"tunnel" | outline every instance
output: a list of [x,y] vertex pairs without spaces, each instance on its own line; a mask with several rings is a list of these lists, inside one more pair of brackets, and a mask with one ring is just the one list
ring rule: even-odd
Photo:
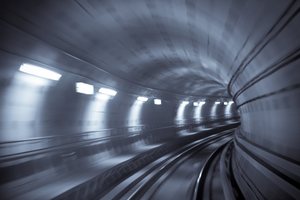
[[137,199],[227,199],[257,199],[284,200],[300,198],[300,17],[300,2],[296,0],[66,0],[2,0],[0,4],[0,193],[0,199],[34,200],[55,199],[81,200],[86,199],[100,200]]

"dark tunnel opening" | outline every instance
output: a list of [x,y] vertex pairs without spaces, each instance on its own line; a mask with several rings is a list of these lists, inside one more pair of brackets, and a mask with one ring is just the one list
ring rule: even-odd
[[300,195],[299,107],[300,97],[299,87],[300,23],[299,13],[300,3],[296,0],[218,0],[214,1],[206,0],[109,0],[105,1],[91,0],[43,1],[31,0],[23,1],[0,1],[0,189],[1,199],[194,199],[298,199]]

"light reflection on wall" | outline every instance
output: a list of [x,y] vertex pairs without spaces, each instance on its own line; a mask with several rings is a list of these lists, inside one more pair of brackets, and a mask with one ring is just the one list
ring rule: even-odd
[[35,123],[41,118],[41,107],[43,103],[46,90],[51,84],[55,84],[51,80],[47,80],[20,72],[16,72],[16,73],[10,86],[1,98],[4,98],[1,107],[1,128],[0,132],[5,133],[0,135],[0,140],[13,140],[24,139],[38,136],[39,132],[38,128]]
[[188,104],[187,102],[182,102],[179,106],[177,110],[177,112],[175,120],[175,124],[177,125],[184,124],[185,122],[185,117],[184,112],[185,114],[185,109]]
[[141,115],[142,107],[144,103],[144,102],[137,100],[136,99],[130,108],[129,114],[128,117],[128,126],[137,126],[142,125],[141,120]]
[[39,89],[41,87],[45,87],[50,86],[53,81],[34,76],[19,72],[17,72],[14,78],[14,84],[19,85],[25,86],[29,88],[34,88]]
[[103,129],[107,128],[106,114],[107,110],[107,104],[110,99],[110,97],[106,95],[101,94],[97,94],[88,104],[86,111],[83,117],[85,121],[85,126],[84,124],[82,132],[91,131],[99,131]]
[[232,115],[231,109],[233,104],[234,103],[230,102],[226,105],[225,110],[225,115],[229,117]]
[[201,111],[204,104],[197,104],[199,105],[195,107],[194,110],[194,116],[195,122],[199,123],[201,120]]
[[213,104],[210,115],[212,119],[213,119],[217,118],[217,115],[218,107],[222,105],[220,104],[215,104],[214,102],[214,106]]

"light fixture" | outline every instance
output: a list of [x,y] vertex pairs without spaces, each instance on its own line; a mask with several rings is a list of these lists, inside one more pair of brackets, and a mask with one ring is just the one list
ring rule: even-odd
[[229,101],[229,104],[233,104],[235,102],[233,101]]
[[161,105],[162,104],[161,99],[154,99],[154,104],[157,105]]
[[96,96],[97,99],[102,100],[108,100],[112,98],[111,96],[101,93],[98,93]]
[[26,73],[37,76],[39,77],[48,79],[58,81],[61,77],[62,75],[58,73],[41,67],[30,64],[25,63],[21,65],[19,69],[20,71]]
[[207,102],[204,101],[200,101],[199,105],[203,105]]
[[100,93],[110,96],[115,96],[117,93],[118,92],[112,89],[106,88],[100,88],[99,91]]
[[189,101],[182,101],[182,104],[186,104],[185,105],[189,104]]
[[91,95],[94,94],[94,86],[92,85],[81,82],[77,82],[76,85],[76,92],[79,93]]
[[221,103],[218,101],[216,101],[215,104],[217,104],[217,105]]
[[224,105],[228,105],[228,102],[224,102]]
[[148,98],[143,96],[139,96],[138,98],[137,96],[137,100],[143,102],[149,101],[148,100]]
[[193,104],[195,107],[199,106],[199,103],[197,102],[193,102]]

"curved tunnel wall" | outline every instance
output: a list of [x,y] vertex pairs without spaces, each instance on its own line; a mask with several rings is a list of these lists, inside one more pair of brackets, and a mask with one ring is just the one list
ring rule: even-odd
[[[236,134],[232,165],[236,179],[243,188],[242,193],[254,198],[274,198],[281,196],[285,199],[296,197],[299,180],[299,116],[299,24],[299,1],[220,1],[214,4],[208,1],[197,3],[188,0],[184,5],[175,3],[170,9],[182,14],[171,23],[160,8],[166,7],[165,3],[153,2],[143,6],[135,12],[147,10],[146,23],[163,30],[148,37],[161,46],[148,43],[137,36],[144,35],[142,23],[138,23],[142,28],[131,27],[119,18],[126,15],[126,5],[122,4],[112,3],[102,10],[104,18],[109,21],[111,26],[106,27],[105,32],[124,32],[124,38],[112,34],[110,39],[102,34],[103,38],[110,42],[112,47],[105,43],[101,48],[107,48],[106,54],[115,55],[118,59],[97,60],[91,44],[99,44],[92,32],[78,30],[78,34],[72,34],[72,26],[79,28],[78,21],[69,21],[68,17],[61,13],[62,21],[69,25],[65,27],[63,23],[55,27],[56,18],[37,13],[42,21],[29,22],[23,19],[32,19],[32,12],[39,6],[43,9],[55,10],[56,4],[28,6],[22,12],[16,8],[12,4],[1,12],[1,66],[1,112],[1,140],[23,139],[19,136],[34,137],[56,134],[77,133],[85,131],[97,131],[104,128],[121,128],[119,133],[123,133],[127,126],[135,124],[151,128],[196,123],[194,108],[190,103],[186,108],[181,119],[175,118],[181,100],[188,98],[192,100],[206,98],[212,101],[204,106],[201,113],[206,120],[224,117],[224,106],[220,106],[212,113],[215,99],[230,98],[224,94],[224,86],[228,86],[229,95],[234,99],[241,119],[241,126]],[[25,62],[41,65],[61,71],[64,79],[47,87],[33,88],[23,82],[15,83],[19,65]],[[99,87],[106,86],[119,89],[120,93],[112,100],[108,102],[105,110],[92,110],[91,118],[85,116],[88,105],[94,103],[96,98],[75,93],[73,84],[78,81],[93,83]],[[136,95],[163,98],[163,106],[154,106],[152,102],[144,103],[140,118],[129,119],[130,107],[135,102]],[[146,62],[141,62],[140,68],[130,68],[122,54],[127,44],[131,52],[140,52]],[[80,6],[72,4],[72,9],[84,19],[90,19]],[[83,7],[90,11],[89,15],[94,16],[100,4],[94,4],[92,9],[88,3],[81,3]],[[103,70],[111,70],[103,65],[106,61],[114,68],[110,71],[120,76],[115,76]],[[204,74],[212,80],[208,82],[197,82]],[[199,40],[183,40],[199,33]],[[149,69],[142,69],[153,65],[157,66],[152,75]],[[197,22],[193,20],[194,12],[200,10]],[[117,38],[124,42],[122,50],[118,50],[121,44],[116,44]],[[187,24],[186,28],[171,26],[170,24]],[[84,39],[90,37],[96,39],[88,44]],[[192,52],[199,53],[201,58],[191,56]],[[190,56],[193,63],[182,59]],[[186,33],[194,26],[197,31]],[[45,24],[53,28],[49,33]],[[101,59],[106,57],[98,49]],[[76,19],[74,13],[70,13],[71,19]],[[194,97],[200,92],[204,97]],[[190,92],[185,95],[176,95],[176,91],[180,94]],[[233,107],[230,113],[236,114]],[[82,50],[77,42],[83,44]],[[24,98],[31,92],[30,98]],[[155,34],[163,37],[157,39]],[[166,73],[173,70],[174,74]],[[163,16],[157,18],[157,13]],[[128,18],[134,21],[134,16]],[[169,67],[175,65],[175,70]],[[93,118],[93,112],[98,114]],[[181,67],[186,64],[190,67]],[[169,85],[163,83],[170,81]],[[160,86],[162,88],[151,89]]]
[[[98,92],[99,88],[107,86],[74,74],[64,72],[61,80],[57,81],[47,80],[18,71],[21,63],[9,59],[6,54],[2,52],[2,65],[7,66],[2,69],[1,77],[2,83],[1,91],[2,95],[1,102],[1,141],[13,141],[31,138],[55,135],[62,135],[89,132],[95,132],[107,129],[117,128],[138,129],[136,130],[152,129],[173,126],[181,126],[200,123],[211,120],[225,119],[237,116],[233,105],[215,105],[213,100],[206,99],[206,104],[201,106],[194,106],[192,100],[178,112],[182,101],[174,99],[162,99],[162,105],[154,105],[153,101],[154,97],[149,97],[148,102],[142,103],[136,99],[138,95],[134,94],[127,94],[119,90],[117,95],[111,99],[101,99]],[[90,95],[76,93],[75,82],[83,82],[95,85],[95,95]],[[229,113],[225,113],[226,107]]]
[[[148,101],[144,103],[136,101],[138,94],[130,93],[119,90],[117,95],[111,99],[105,100],[98,97],[98,89],[107,86],[102,83],[56,68],[46,67],[56,71],[63,75],[59,81],[48,80],[33,76],[19,71],[19,67],[24,61],[30,64],[30,59],[28,59],[1,51],[1,65],[5,67],[1,69],[0,132],[0,171],[2,175],[0,179],[0,193],[9,199],[27,189],[17,190],[13,192],[7,192],[14,190],[15,186],[25,181],[33,181],[27,187],[32,187],[46,176],[54,177],[73,172],[84,170],[88,171],[98,163],[113,156],[136,152],[142,152],[152,148],[159,144],[166,144],[180,137],[179,132],[193,132],[201,130],[206,127],[212,127],[226,124],[226,120],[237,119],[237,115],[234,105],[227,105],[221,104],[216,107],[212,98],[205,99],[205,105],[194,107],[193,101],[201,100],[192,96],[190,101],[179,115],[178,111],[182,101],[176,98],[162,98],[162,105],[154,105],[153,101],[154,97],[150,95]],[[83,82],[95,85],[95,95],[89,95],[77,93],[75,87],[75,82]],[[148,156],[139,163],[147,162],[154,158]],[[231,112],[225,113],[226,108]],[[129,169],[135,169],[130,165]]]
[[299,8],[299,3],[295,1],[287,1],[278,12],[273,12],[275,21],[267,26],[262,27],[258,26],[255,32],[264,33],[260,38],[255,38],[254,35],[249,35],[248,41],[235,63],[237,67],[232,75],[229,84],[229,90],[237,104],[238,109],[241,117],[241,126],[236,134],[234,158],[234,169],[235,176],[247,195],[252,198],[281,199],[289,199],[298,198],[299,192],[299,163],[300,159],[299,138],[299,99],[300,95],[299,90],[299,60],[300,32],[299,25],[300,21]]
[[[55,176],[67,173],[66,168],[70,173],[79,169],[75,165],[87,170],[95,163],[113,156],[136,151],[143,151],[152,146],[171,142],[179,137],[179,132],[195,132],[207,127],[213,127],[227,124],[225,120],[238,119],[234,105],[217,105],[210,99],[206,99],[204,106],[194,106],[192,100],[179,112],[182,102],[176,99],[162,99],[162,105],[154,105],[153,98],[149,98],[148,102],[142,103],[136,100],[137,95],[118,91],[117,95],[109,100],[99,98],[97,90],[104,85],[71,73],[64,72],[58,69],[50,68],[63,74],[62,78],[57,82],[36,77],[19,71],[19,67],[24,59],[17,60],[15,54],[11,60],[9,54],[2,52],[1,62],[4,67],[1,71],[1,98],[0,105],[1,111],[0,138],[1,154],[0,158],[1,184],[0,191],[4,198],[9,198],[18,193],[7,193],[6,184],[14,186],[17,180],[30,180],[34,183],[45,176]],[[80,94],[75,91],[75,82],[83,82],[95,85],[95,95]]]

